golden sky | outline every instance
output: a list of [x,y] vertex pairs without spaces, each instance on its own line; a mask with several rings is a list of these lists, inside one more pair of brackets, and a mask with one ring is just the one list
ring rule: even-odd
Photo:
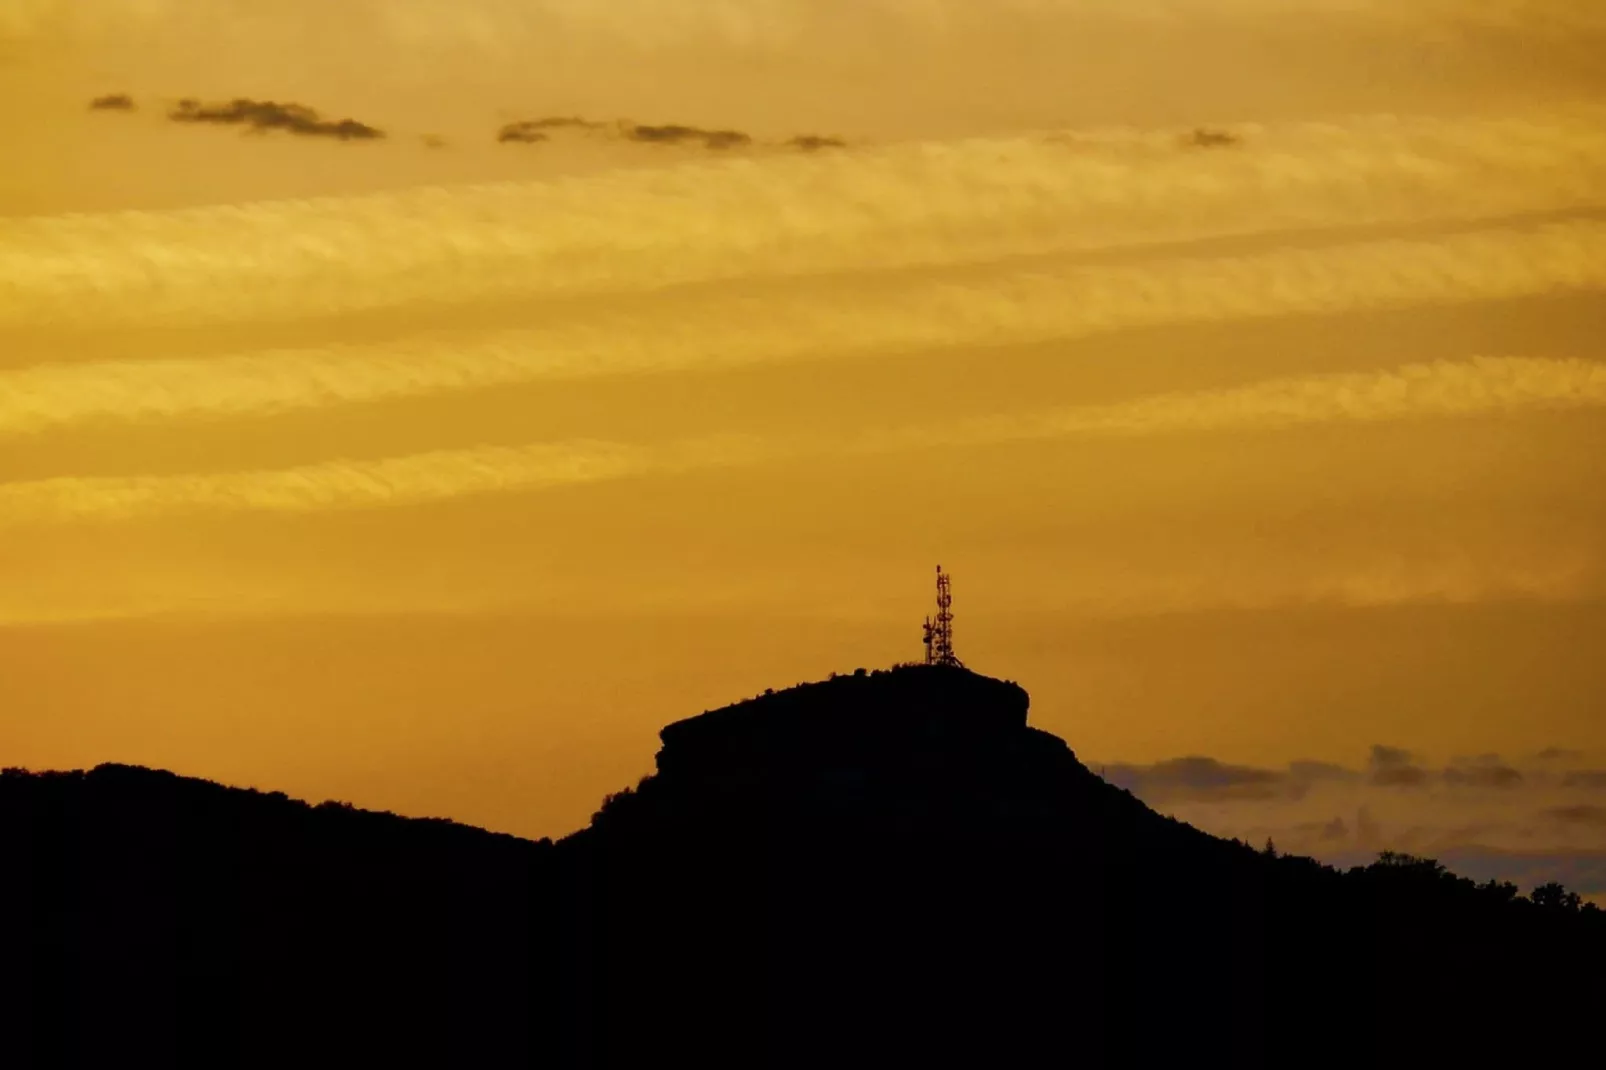
[[[1034,722],[1202,826],[1337,855],[1387,845],[1597,856],[1606,846],[1606,575],[1606,11],[1571,0],[90,0],[0,0],[0,762],[68,768],[115,760],[542,836],[576,828],[601,797],[649,770],[660,724],[775,686],[916,656],[935,562],[954,572],[960,656],[1032,691]],[[373,125],[388,136],[358,141],[167,118],[181,98],[271,100]],[[631,123],[741,131],[745,144],[645,143]],[[554,117],[540,142],[497,141],[505,124]],[[106,94],[128,94],[132,109],[88,107]]]

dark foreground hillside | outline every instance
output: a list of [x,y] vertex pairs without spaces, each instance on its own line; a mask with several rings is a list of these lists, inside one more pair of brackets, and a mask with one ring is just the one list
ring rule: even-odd
[[1606,991],[1606,916],[1553,894],[1520,899],[1509,886],[1475,886],[1418,860],[1394,859],[1347,873],[1225,842],[1160,816],[1086,771],[1060,739],[1028,727],[1025,691],[963,670],[925,667],[846,677],[783,691],[666,727],[656,775],[608,800],[589,828],[554,845],[243,791],[128,767],[0,778],[0,1065],[392,1066],[1029,1065],[1488,1065],[1595,1047]]

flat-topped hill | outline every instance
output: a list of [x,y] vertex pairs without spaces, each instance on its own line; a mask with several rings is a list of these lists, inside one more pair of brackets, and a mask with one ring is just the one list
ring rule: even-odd
[[957,668],[921,665],[847,675],[772,692],[666,726],[660,734],[664,745],[656,758],[658,777],[684,791],[732,797],[756,793],[772,801],[797,794],[796,804],[831,803],[847,805],[876,789],[910,792],[921,779],[923,795],[963,798],[962,786],[983,772],[980,766],[1037,743],[1065,753],[1064,743],[1026,728],[1029,697],[1020,686]]
[[1593,1044],[1605,991],[1606,915],[1496,884],[1477,886],[1421,859],[1395,858],[1345,872],[1214,838],[1155,812],[1085,769],[1063,740],[1027,725],[1028,696],[1017,685],[958,669],[914,667],[845,676],[767,694],[666,726],[656,774],[608,799],[589,827],[554,843],[531,843],[442,822],[408,820],[120,766],[75,773],[0,772],[0,1059],[5,1066],[411,1066],[696,1067],[1329,1065],[1422,1066],[1561,1061]]
[[893,738],[933,731],[969,735],[994,734],[1026,727],[1030,695],[1017,684],[948,666],[906,665],[889,669],[857,672],[774,691],[667,725],[659,734],[667,750],[775,741],[807,746],[821,742],[877,735]]

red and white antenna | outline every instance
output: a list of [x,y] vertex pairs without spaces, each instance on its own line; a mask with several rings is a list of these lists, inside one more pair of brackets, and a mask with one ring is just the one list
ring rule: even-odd
[[924,624],[925,664],[938,666],[963,667],[953,650],[952,601],[949,575],[938,565],[936,569],[937,579],[937,614],[935,618],[927,617]]

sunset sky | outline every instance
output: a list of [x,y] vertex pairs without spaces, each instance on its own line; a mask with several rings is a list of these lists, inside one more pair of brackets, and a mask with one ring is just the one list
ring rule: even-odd
[[[116,761],[538,836],[578,828],[602,798],[650,770],[660,725],[772,687],[917,657],[936,562],[954,572],[957,650],[971,667],[1029,688],[1033,721],[1158,807],[1214,831],[1347,861],[1389,846],[1438,856],[1477,876],[1550,877],[1606,897],[1606,6],[1579,0],[165,0],[0,0],[0,764],[56,769]],[[296,130],[170,119],[181,98],[212,108],[238,97],[316,109]],[[385,137],[328,137],[348,117]]]

